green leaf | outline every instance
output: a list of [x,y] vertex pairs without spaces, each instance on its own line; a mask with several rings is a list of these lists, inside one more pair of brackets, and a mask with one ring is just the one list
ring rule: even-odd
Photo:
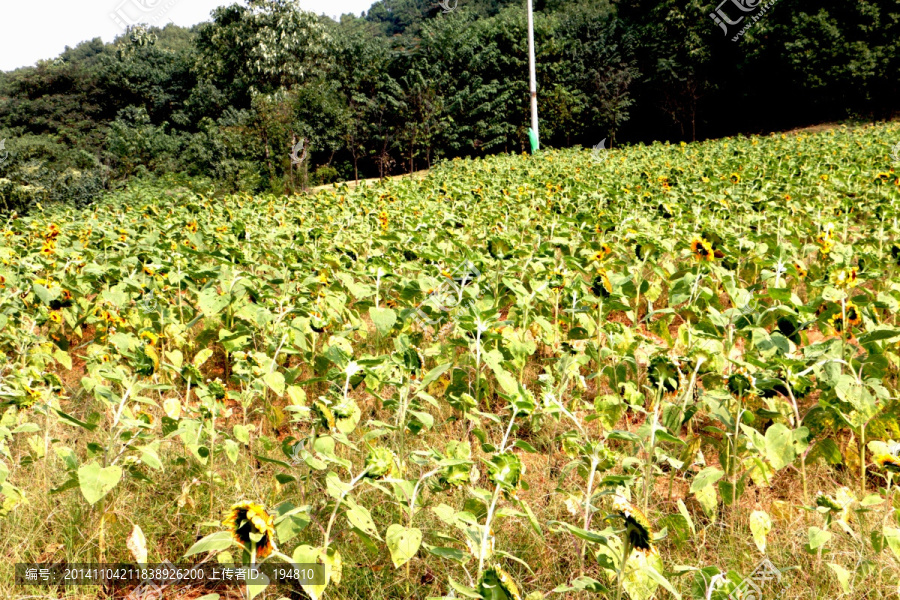
[[197,353],[194,358],[192,362],[195,367],[199,368],[204,365],[213,354],[213,350],[208,348],[204,348]]
[[791,430],[781,423],[776,423],[769,427],[765,434],[766,446],[765,451],[766,457],[775,470],[779,470],[792,463],[797,456],[793,442],[793,434]]
[[696,529],[690,514],[687,509],[685,504],[680,498],[677,502],[677,506],[680,514],[684,518],[688,525],[693,535],[696,535]]
[[453,362],[448,362],[437,366],[426,373],[418,387],[420,389],[424,389],[429,385],[435,381],[452,366]]
[[891,550],[898,559],[900,559],[900,528],[896,528],[884,526],[883,531],[884,538]]
[[230,304],[230,295],[219,295],[217,291],[213,286],[200,292],[198,296],[198,305],[203,314],[207,318],[211,318],[215,316]]
[[375,538],[381,540],[380,535],[368,509],[359,505],[349,498],[346,502],[349,508],[346,514],[348,521],[355,527]]
[[[320,550],[307,545],[301,545],[294,549],[292,556],[293,564],[319,564],[323,562],[320,559]],[[312,600],[319,600],[321,597],[330,580],[331,573],[330,569],[326,569],[326,579],[324,584],[318,585],[311,585],[301,584],[301,587]]]
[[245,425],[236,424],[233,428],[233,434],[235,439],[240,442],[246,445],[250,444],[250,435],[249,430]]
[[600,544],[604,546],[608,545],[609,541],[607,537],[594,532],[583,529],[565,522],[557,521],[550,521],[549,524],[560,525],[577,537],[586,541]]
[[234,440],[226,439],[224,442],[224,449],[227,457],[232,464],[236,464],[238,458],[239,450],[239,446]]
[[900,336],[900,329],[888,328],[880,328],[870,332],[859,336],[858,341],[860,345],[863,345],[871,343],[895,338],[895,337]]
[[450,576],[449,581],[450,586],[457,592],[468,598],[472,598],[476,600],[483,600],[482,595],[472,588],[468,587],[455,581]]
[[751,513],[749,523],[754,542],[761,553],[765,554],[767,537],[772,528],[772,522],[768,514],[763,511],[756,510]]
[[285,389],[285,381],[284,376],[281,372],[273,371],[266,374],[263,379],[269,388],[279,397],[283,396]]
[[93,431],[97,428],[97,424],[92,424],[81,421],[74,417],[64,412],[57,409],[54,409],[61,418],[62,421],[68,424],[77,426],[85,429],[89,431]]
[[560,593],[584,591],[595,593],[605,593],[610,590],[600,582],[592,578],[585,576],[581,576],[572,581],[570,585],[567,586],[563,584],[559,585],[552,591],[555,593]]
[[68,370],[72,370],[72,360],[68,353],[58,348],[54,353],[54,358],[62,365]]
[[835,574],[844,593],[849,594],[851,589],[850,582],[851,574],[841,566],[834,563],[828,563],[828,565]]
[[726,474],[721,470],[715,467],[706,467],[696,475],[691,485],[690,492],[694,493],[716,483],[719,480]]
[[815,550],[827,543],[832,538],[832,533],[814,526],[809,528],[808,532],[809,546],[810,550]]
[[456,561],[454,562],[464,563],[467,555],[463,552],[455,548],[430,546],[426,545],[427,551],[432,554],[441,558]]
[[92,505],[96,503],[111,491],[118,483],[121,480],[123,472],[121,468],[117,466],[110,466],[102,469],[96,461],[80,467],[78,473],[79,486],[86,500]]
[[379,335],[384,336],[390,332],[397,320],[396,314],[391,308],[373,307],[369,307],[369,313],[370,317],[375,325]]
[[398,568],[406,563],[414,557],[421,545],[423,534],[418,528],[406,528],[399,524],[393,524],[388,527],[386,534],[386,542],[391,555],[392,560],[396,568]]
[[191,546],[184,556],[186,557],[205,552],[220,550],[226,549],[232,545],[233,541],[231,532],[227,531],[219,531],[206,536]]

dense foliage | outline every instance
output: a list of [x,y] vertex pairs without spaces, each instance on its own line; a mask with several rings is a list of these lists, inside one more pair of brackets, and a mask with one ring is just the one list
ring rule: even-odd
[[[518,152],[527,148],[528,104],[524,6],[498,0],[462,0],[450,14],[426,0],[381,0],[362,18],[345,15],[339,23],[301,11],[294,0],[254,0],[214,10],[209,21],[189,31],[172,25],[162,29],[134,28],[110,45],[94,39],[34,67],[0,74],[0,139],[5,139],[9,157],[0,164],[0,192],[7,208],[19,208],[40,200],[72,200],[82,205],[127,176],[176,172],[209,179],[228,189],[282,192],[305,184],[404,172],[428,166],[439,157],[481,156],[502,151]],[[709,17],[713,4],[664,0],[548,0],[537,3],[535,20],[542,144],[552,147],[659,140],[677,141],[781,129],[844,118],[886,119],[895,112],[900,91],[900,7],[897,0],[829,0],[812,8],[798,0],[782,0],[738,42],[732,42]],[[291,164],[290,150],[305,137],[309,156],[299,169]]]
[[[9,561],[62,560],[198,560],[213,551],[225,562],[288,561],[325,564],[329,582],[303,588],[311,598],[418,598],[448,596],[502,600],[553,597],[682,597],[725,600],[765,556],[783,570],[777,582],[793,590],[782,598],[894,596],[900,584],[900,512],[893,478],[900,465],[900,287],[898,283],[900,179],[891,168],[891,148],[900,128],[886,125],[686,144],[635,146],[594,153],[568,150],[442,162],[425,177],[287,196],[239,194],[215,197],[181,188],[136,186],[83,210],[59,205],[3,222],[0,234],[0,487],[4,536],[0,548]],[[249,597],[275,592],[248,585]]]

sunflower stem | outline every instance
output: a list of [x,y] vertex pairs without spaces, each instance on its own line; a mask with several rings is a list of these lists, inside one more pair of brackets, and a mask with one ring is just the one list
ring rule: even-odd
[[631,541],[626,532],[625,539],[623,543],[623,552],[621,562],[617,576],[617,589],[616,600],[621,600],[623,588],[624,573],[627,561],[630,556],[632,548]]

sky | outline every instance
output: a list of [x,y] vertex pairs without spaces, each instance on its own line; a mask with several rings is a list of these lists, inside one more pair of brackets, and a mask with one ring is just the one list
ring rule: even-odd
[[[6,71],[35,64],[38,60],[55,58],[68,46],[75,47],[78,43],[98,37],[109,43],[123,31],[125,25],[136,22],[148,22],[161,26],[170,22],[187,27],[210,19],[210,13],[215,7],[233,4],[239,0],[0,0],[0,70]],[[359,14],[369,8],[374,0],[300,0],[301,7],[316,13],[336,17],[345,13]]]

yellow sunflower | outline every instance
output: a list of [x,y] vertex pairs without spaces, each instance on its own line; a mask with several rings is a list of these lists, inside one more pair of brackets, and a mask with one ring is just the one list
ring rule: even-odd
[[858,308],[855,304],[851,302],[847,302],[844,311],[847,320],[847,324],[851,326],[856,326],[861,325],[862,321],[861,315]]
[[625,521],[626,529],[626,534],[632,547],[640,551],[652,551],[653,547],[652,542],[653,530],[649,521],[640,510],[635,507],[624,498],[620,496],[615,496],[613,500],[613,514],[621,518]]
[[63,319],[60,311],[51,311],[49,315],[49,319],[52,323],[58,324],[62,323]]
[[872,461],[884,470],[896,473],[900,473],[900,458],[891,454],[885,453],[877,454]]
[[703,238],[694,238],[691,243],[691,251],[694,256],[701,261],[705,260],[710,261],[714,260],[715,256],[711,243]]
[[267,513],[264,505],[257,504],[250,502],[240,502],[232,506],[224,525],[230,529],[235,540],[249,551],[254,543],[256,547],[256,559],[266,558],[275,548],[274,518]]
[[793,265],[796,271],[796,274],[799,279],[803,279],[807,277],[808,272],[801,262],[795,262]]
[[740,175],[737,173],[732,173],[729,178],[732,183],[735,184],[739,183],[741,180]]

